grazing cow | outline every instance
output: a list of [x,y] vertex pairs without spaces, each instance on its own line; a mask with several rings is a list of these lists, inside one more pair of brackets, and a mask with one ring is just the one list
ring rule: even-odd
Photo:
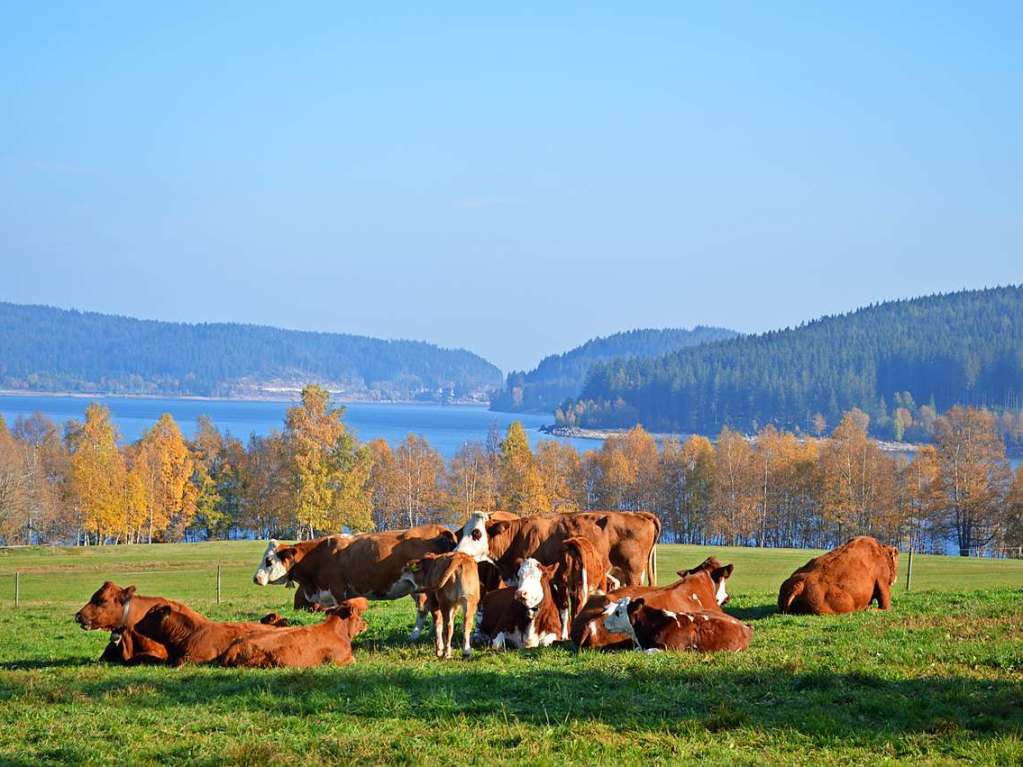
[[864,610],[876,599],[879,609],[886,610],[891,606],[890,588],[896,582],[899,553],[896,547],[881,545],[876,539],[868,536],[855,537],[832,551],[811,560],[792,574],[781,586],[778,599],[778,607],[781,612],[799,614],[838,614]]
[[551,588],[551,580],[559,565],[543,565],[530,557],[521,563],[516,573],[517,586],[510,586],[492,591],[485,595],[481,602],[478,640],[490,643],[495,649],[502,649],[506,646],[529,648],[549,645],[558,640],[562,632],[558,611],[554,603]]
[[362,615],[368,607],[368,601],[361,597],[343,601],[338,606],[326,609],[327,615],[324,621],[316,625],[284,628],[236,639],[219,658],[220,665],[228,667],[273,668],[281,667],[296,668],[312,667],[330,663],[341,666],[353,663],[351,640],[367,627]]
[[[552,583],[552,587],[555,603],[558,608],[562,627],[562,639],[567,641],[571,618],[581,610],[589,597],[596,592],[603,593],[607,591],[609,579],[613,582],[615,589],[621,585],[610,575],[611,565],[606,551],[599,550],[597,545],[590,538],[580,537],[573,537],[564,540],[557,560],[558,568],[557,574]],[[570,617],[570,605],[573,612]]]
[[510,581],[514,576],[516,564],[520,559],[533,558],[543,564],[553,564],[557,559],[564,540],[571,537],[587,537],[600,549],[606,549],[616,578],[626,585],[640,585],[645,571],[649,584],[657,582],[654,547],[660,533],[660,523],[655,515],[644,512],[586,512],[515,517],[506,513],[473,512],[462,529],[457,550],[474,557],[478,562],[490,560],[497,566],[505,580]]
[[[425,525],[411,529],[345,536],[333,536],[287,545],[271,540],[253,577],[254,582],[261,586],[295,583],[306,600],[328,607],[336,605],[342,600],[358,596],[374,599],[394,599],[407,595],[394,588],[407,562],[432,553],[445,553],[454,550],[456,539],[452,532],[440,525]],[[417,621],[411,638],[418,639],[428,615],[426,600],[416,597]]]
[[752,628],[731,616],[719,611],[705,610],[678,613],[668,610],[649,607],[643,598],[631,599],[627,596],[607,606],[604,619],[605,627],[610,633],[628,635],[635,649],[647,651],[740,651],[746,649],[752,636]]
[[709,557],[695,569],[677,571],[680,579],[669,585],[658,587],[627,586],[612,591],[605,595],[596,595],[590,598],[572,622],[570,637],[579,648],[626,649],[632,645],[628,636],[608,632],[601,618],[608,605],[625,597],[636,598],[642,597],[649,607],[668,610],[678,613],[704,610],[721,612],[720,606],[729,600],[726,587],[726,581],[733,571],[733,565],[722,565],[716,557]]
[[450,658],[455,614],[460,605],[463,610],[463,659],[471,656],[470,641],[480,596],[480,581],[476,562],[470,556],[455,552],[444,554],[431,554],[411,562],[404,569],[399,583],[406,583],[413,592],[429,594],[437,608],[434,615],[436,653],[438,658]]
[[122,588],[107,580],[91,597],[89,601],[75,615],[75,619],[84,630],[106,630],[111,632],[110,640],[99,660],[122,663],[159,663],[167,660],[167,653],[164,647],[146,637],[140,636],[130,629],[153,607],[159,605],[171,605],[188,614],[199,616],[184,604],[160,597],[138,595],[134,586]]
[[207,663],[215,660],[236,640],[244,636],[290,630],[253,622],[215,622],[191,611],[187,613],[169,604],[153,606],[134,626],[136,632],[165,646],[171,665],[177,666],[187,663]]

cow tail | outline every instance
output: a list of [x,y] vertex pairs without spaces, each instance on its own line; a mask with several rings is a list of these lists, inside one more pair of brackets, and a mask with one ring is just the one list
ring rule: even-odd
[[452,560],[438,579],[435,588],[438,589],[444,588],[449,581],[455,576],[456,572],[462,563],[460,562],[458,557],[453,557]]
[[661,534],[661,523],[659,518],[654,514],[649,514],[654,526],[654,536],[652,545],[648,555],[647,574],[648,586],[656,586],[656,546]]
[[[801,579],[790,586],[788,581],[783,584],[778,601],[778,608],[780,612],[784,613],[789,611],[793,602],[803,593],[805,586],[805,582]],[[786,586],[789,586],[788,592],[786,594]]]

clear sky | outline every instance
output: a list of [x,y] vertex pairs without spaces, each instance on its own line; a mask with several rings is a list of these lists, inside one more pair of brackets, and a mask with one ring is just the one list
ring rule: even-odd
[[495,13],[482,4],[200,3],[5,3],[0,18],[0,298],[176,321],[227,320],[415,339],[473,349],[508,371],[593,337],[629,328],[713,324],[750,332],[780,327],[888,298],[1023,281],[1023,3],[913,3],[540,3]]

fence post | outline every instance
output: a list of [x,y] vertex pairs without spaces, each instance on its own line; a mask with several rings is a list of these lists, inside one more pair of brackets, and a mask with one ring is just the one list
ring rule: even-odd
[[16,571],[15,576],[15,606],[16,608],[20,606],[20,572]]
[[906,592],[910,591],[911,587],[912,574],[913,570],[913,561],[914,551],[912,545],[909,551],[908,566],[907,570],[906,587]]
[[216,584],[217,594],[217,604],[221,604],[221,592],[222,570],[222,566],[218,563],[217,570],[217,580]]

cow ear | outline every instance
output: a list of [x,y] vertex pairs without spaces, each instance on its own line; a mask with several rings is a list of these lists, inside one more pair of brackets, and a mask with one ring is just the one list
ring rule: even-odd
[[136,586],[132,585],[127,587],[122,591],[121,595],[121,599],[122,603],[126,602],[134,596],[136,592]]
[[497,521],[486,526],[487,534],[491,537],[499,535],[510,527],[510,522],[506,521]]
[[609,517],[603,516],[597,520],[596,524],[599,528],[607,530],[606,529],[609,522]]
[[731,576],[734,568],[734,564],[729,564],[729,565],[717,568],[711,574],[712,578],[716,583]]
[[278,559],[283,562],[293,558],[297,550],[293,547],[277,548],[275,552]]

